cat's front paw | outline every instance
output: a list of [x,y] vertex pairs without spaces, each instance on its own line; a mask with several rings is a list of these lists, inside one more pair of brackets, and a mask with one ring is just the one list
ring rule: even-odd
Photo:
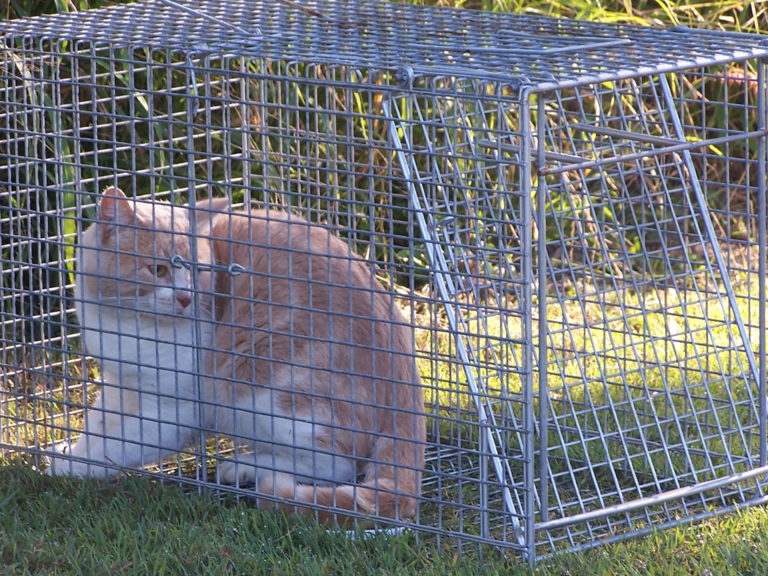
[[65,456],[71,453],[71,446],[67,443],[60,443],[48,450],[43,456],[43,461],[46,466],[44,473],[50,476],[62,476],[66,475],[77,476],[84,476],[84,472],[79,465],[79,463]]
[[73,448],[67,443],[59,443],[45,453],[43,457],[43,461],[47,466],[44,473],[51,476],[73,476],[83,478],[107,478],[120,472],[117,470],[102,466],[90,464],[83,461],[72,459]]

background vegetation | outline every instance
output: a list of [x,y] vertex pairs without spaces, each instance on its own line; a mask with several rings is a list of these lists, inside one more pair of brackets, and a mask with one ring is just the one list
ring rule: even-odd
[[[687,0],[674,2],[670,0],[452,0],[404,0],[409,3],[450,6],[497,11],[537,14],[549,16],[613,22],[628,22],[651,25],[676,25],[757,33],[768,29],[768,3],[762,0]],[[14,18],[67,11],[83,10],[130,2],[134,0],[0,0],[0,18]]]
[[[495,556],[447,556],[414,541],[411,536],[358,542],[292,520],[256,513],[243,504],[229,503],[224,506],[212,497],[186,498],[179,491],[133,479],[113,486],[46,478],[18,468],[0,468],[0,573],[106,573],[125,574],[218,573],[396,574],[479,573],[481,565],[486,573],[524,574],[530,571],[516,561]],[[768,574],[768,513],[761,509],[751,509],[743,513],[688,528],[680,528],[635,541],[543,561],[534,572],[538,574]],[[650,25],[675,25],[754,32],[768,31],[768,3],[760,1],[686,2],[578,1],[438,0],[425,3],[615,22],[629,22]],[[0,18],[12,18],[101,7],[121,3],[117,0],[0,0]]]

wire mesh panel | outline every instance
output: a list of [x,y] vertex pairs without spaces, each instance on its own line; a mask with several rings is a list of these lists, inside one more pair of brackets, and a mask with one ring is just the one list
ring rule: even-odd
[[[756,354],[761,337],[760,310],[764,309],[760,264],[764,257],[759,245],[741,240],[761,235],[764,178],[759,157],[733,156],[728,130],[706,125],[713,117],[737,115],[747,131],[760,129],[759,93],[747,83],[748,68],[737,64],[688,74],[647,76],[560,94],[555,104],[541,102],[547,120],[543,130],[547,142],[569,142],[557,150],[573,157],[547,163],[541,217],[559,224],[546,243],[541,277],[546,279],[547,342],[541,342],[542,359],[546,353],[549,450],[546,491],[554,517],[589,520],[560,532],[566,521],[543,522],[548,540],[573,539],[596,530],[614,535],[629,526],[637,532],[761,496],[765,486],[751,475],[764,464],[764,381]],[[741,108],[727,102],[690,107],[690,87],[720,93],[729,80],[736,85]],[[615,516],[589,517],[589,510],[612,508]],[[736,147],[756,147],[746,139]],[[755,190],[744,188],[744,182],[755,182]],[[566,483],[574,487],[566,492],[559,488]],[[745,236],[732,232],[736,224]]]
[[408,526],[444,546],[494,544],[528,558],[620,538],[764,500],[766,463],[765,346],[765,46],[750,36],[629,27],[374,2],[317,3],[205,2],[186,7],[156,2],[2,24],[0,218],[2,236],[0,434],[2,461],[85,475],[138,471],[238,495],[268,509],[276,504],[313,515],[321,521]]
[[[391,135],[425,244],[426,259],[434,276],[434,292],[441,304],[433,314],[448,328],[452,357],[459,360],[460,371],[446,379],[435,378],[434,412],[441,413],[446,405],[454,404],[481,426],[471,440],[478,451],[478,471],[470,474],[468,484],[480,490],[481,511],[479,521],[481,536],[526,545],[525,520],[533,510],[532,494],[525,486],[533,443],[531,251],[531,212],[524,182],[530,181],[529,167],[521,157],[478,154],[478,147],[488,147],[498,136],[515,143],[526,136],[508,130],[517,120],[517,108],[505,109],[483,95],[502,91],[501,86],[483,82],[467,82],[443,79],[426,81],[424,90],[440,96],[404,96],[386,102],[382,112],[390,119]],[[457,434],[454,409],[447,418],[452,427],[446,431],[442,418],[434,417],[433,437],[451,446]],[[439,363],[432,374],[443,375]],[[439,332],[432,339],[441,340]]]

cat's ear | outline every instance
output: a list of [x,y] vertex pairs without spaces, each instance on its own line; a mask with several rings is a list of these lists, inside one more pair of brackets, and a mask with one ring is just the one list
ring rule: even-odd
[[198,225],[207,225],[217,214],[229,212],[229,198],[225,197],[221,198],[213,198],[206,202],[201,202],[196,204],[194,212],[195,218]]
[[207,202],[200,202],[196,205],[195,210],[198,215],[198,219],[202,214],[202,217],[207,217],[207,212],[227,212],[229,209],[229,198],[225,197],[221,197],[217,198],[212,198]]
[[130,202],[126,196],[119,188],[114,187],[110,187],[104,190],[99,206],[99,222],[102,226],[102,233],[107,234],[111,231],[113,225],[133,225],[135,222],[135,214]]

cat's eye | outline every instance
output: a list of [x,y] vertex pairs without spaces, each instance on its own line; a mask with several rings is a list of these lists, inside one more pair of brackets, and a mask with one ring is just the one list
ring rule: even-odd
[[169,270],[167,266],[163,264],[151,264],[147,267],[153,275],[157,278],[163,278],[167,276],[169,272]]

